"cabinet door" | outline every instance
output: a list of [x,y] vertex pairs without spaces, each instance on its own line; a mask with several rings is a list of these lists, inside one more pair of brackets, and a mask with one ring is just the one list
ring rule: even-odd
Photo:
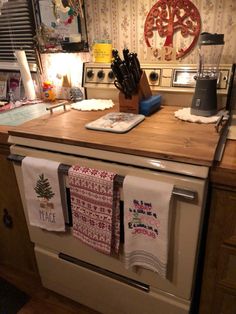
[[233,313],[229,310],[235,305],[236,285],[236,276],[235,272],[236,268],[236,205],[236,192],[232,190],[226,190],[219,188],[214,188],[212,194],[207,241],[204,268],[202,288],[201,294],[200,311],[201,314],[213,314],[220,313],[224,314]]
[[214,302],[212,306],[212,309],[210,313],[219,314],[234,314],[236,309],[236,296],[233,291],[230,294],[229,290],[226,290],[220,287],[217,287],[214,294]]
[[9,152],[8,147],[4,148],[0,147],[0,224],[0,263],[9,266],[25,271],[32,272],[36,272],[36,266],[33,245],[30,240],[19,192],[12,163],[6,159]]
[[236,246],[232,247],[228,245],[222,245],[220,250],[219,252],[219,256],[217,270],[217,284],[227,289],[231,289],[235,290],[235,296],[236,294]]

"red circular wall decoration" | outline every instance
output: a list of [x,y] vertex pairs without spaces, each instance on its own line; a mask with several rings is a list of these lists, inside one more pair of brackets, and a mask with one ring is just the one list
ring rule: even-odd
[[198,10],[192,2],[188,0],[159,0],[150,10],[145,21],[144,29],[144,33],[145,41],[148,47],[156,48],[151,46],[151,42],[154,36],[158,35],[162,38],[165,38],[165,43],[164,41],[163,47],[173,47],[173,39],[175,33],[180,32],[182,37],[186,38],[190,36],[192,37],[192,41],[187,47],[176,49],[176,59],[182,58],[194,47],[197,42],[200,33],[201,27],[201,20],[200,15]]

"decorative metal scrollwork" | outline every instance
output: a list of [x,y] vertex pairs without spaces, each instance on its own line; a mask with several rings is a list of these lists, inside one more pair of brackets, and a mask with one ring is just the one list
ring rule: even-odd
[[200,33],[201,25],[201,20],[200,15],[198,10],[192,2],[188,0],[160,0],[153,6],[147,16],[145,23],[144,29],[144,33],[145,41],[148,47],[151,47],[151,40],[154,36],[155,32],[157,32],[161,38],[166,38],[163,47],[173,47],[173,39],[176,32],[180,31],[181,35],[185,38],[189,36],[193,37],[191,44],[185,48],[181,48],[176,51],[176,59],[182,58],[186,54],[194,47],[198,39]]

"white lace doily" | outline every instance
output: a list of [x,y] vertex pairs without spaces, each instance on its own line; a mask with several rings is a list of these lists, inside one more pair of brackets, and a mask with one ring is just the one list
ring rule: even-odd
[[220,110],[216,115],[208,117],[193,115],[190,112],[191,108],[187,107],[189,108],[186,108],[180,109],[175,112],[175,117],[182,120],[190,122],[199,123],[216,123],[221,116],[223,115],[227,116],[227,111],[223,110]]
[[110,108],[111,108],[115,105],[112,100],[100,99],[86,99],[88,100],[83,100],[72,104],[71,108],[78,110],[85,111],[100,110],[104,110]]

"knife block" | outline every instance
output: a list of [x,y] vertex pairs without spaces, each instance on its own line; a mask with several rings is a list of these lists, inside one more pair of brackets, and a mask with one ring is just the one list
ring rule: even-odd
[[142,73],[138,86],[137,93],[136,93],[130,98],[126,98],[126,97],[123,92],[119,92],[119,110],[120,112],[124,112],[138,114],[139,112],[139,104],[141,100],[146,99],[152,96],[152,94],[148,81],[145,71],[142,71]]
[[142,73],[139,84],[139,91],[141,92],[141,96],[142,96],[141,100],[146,99],[152,96],[152,91],[151,91],[149,83],[147,78],[146,73],[145,71],[142,71]]

